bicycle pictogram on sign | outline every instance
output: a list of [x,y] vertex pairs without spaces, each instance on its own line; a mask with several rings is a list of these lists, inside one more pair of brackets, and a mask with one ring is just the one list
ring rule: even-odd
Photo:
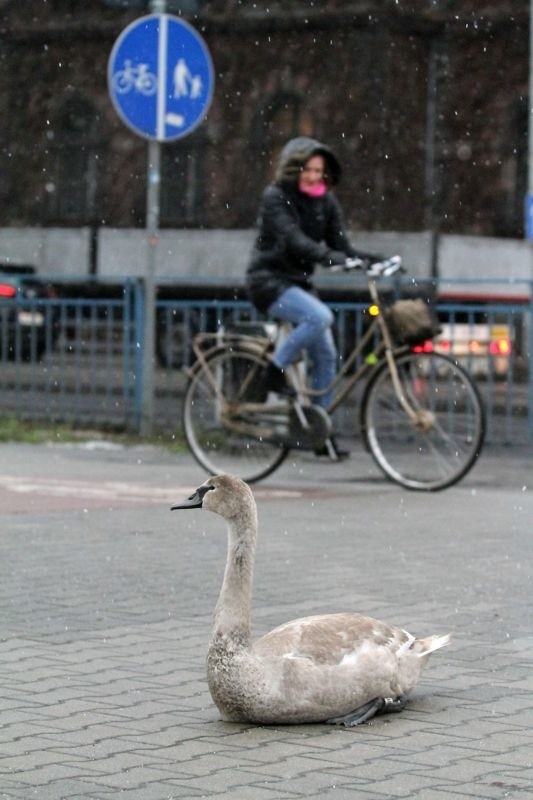
[[135,66],[130,59],[125,59],[123,68],[114,74],[112,80],[112,87],[120,94],[124,94],[132,89],[139,92],[144,95],[150,96],[157,91],[157,76],[148,70],[148,64],[141,63]]

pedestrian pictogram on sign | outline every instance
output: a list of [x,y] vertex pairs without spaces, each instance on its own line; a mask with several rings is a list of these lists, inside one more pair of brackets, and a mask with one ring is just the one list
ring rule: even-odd
[[205,117],[212,98],[214,81],[212,61],[207,46],[195,29],[181,19],[165,14],[153,14],[135,21],[124,30],[115,43],[108,62],[108,82],[111,99],[119,115],[128,126],[141,136],[159,141],[176,140],[191,132]]

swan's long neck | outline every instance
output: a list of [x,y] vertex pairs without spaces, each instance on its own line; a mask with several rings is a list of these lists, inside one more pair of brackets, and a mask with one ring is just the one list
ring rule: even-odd
[[228,646],[249,647],[251,635],[251,602],[254,560],[257,529],[257,517],[254,509],[249,514],[243,515],[237,520],[230,521],[228,527],[228,544],[227,559],[223,583],[215,610],[212,637],[212,643],[226,642]]

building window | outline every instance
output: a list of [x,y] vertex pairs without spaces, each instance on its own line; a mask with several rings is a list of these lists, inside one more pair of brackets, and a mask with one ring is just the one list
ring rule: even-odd
[[311,116],[305,107],[302,96],[298,93],[288,90],[283,90],[271,95],[259,110],[254,120],[252,140],[258,148],[258,163],[263,165],[263,179],[260,183],[273,178],[275,167],[281,150],[289,139],[302,135],[313,136],[313,128]]
[[205,132],[198,131],[192,135],[180,141],[163,145],[161,156],[160,220],[162,225],[172,227],[190,227],[202,223],[204,192]]
[[497,218],[495,222],[495,235],[508,236],[519,238],[525,235],[524,203],[528,187],[528,132],[529,104],[527,98],[521,98],[510,110],[508,117],[508,127],[504,134],[505,140],[498,142],[498,148],[502,155],[500,189],[497,207]]
[[98,117],[91,103],[79,96],[67,98],[60,106],[48,134],[50,142],[49,149],[52,159],[52,170],[45,187],[47,196],[46,209],[47,222],[54,222],[64,224],[91,224],[97,219],[97,195],[100,142],[98,131]]

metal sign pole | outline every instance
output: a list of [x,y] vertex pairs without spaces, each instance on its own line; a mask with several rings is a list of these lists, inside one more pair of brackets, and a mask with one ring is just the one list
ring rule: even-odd
[[533,240],[533,0],[530,0],[530,25],[529,48],[529,87],[528,116],[528,185],[525,206],[525,236],[529,241]]
[[126,27],[115,42],[108,61],[108,84],[111,101],[122,121],[137,134],[149,139],[147,171],[146,218],[147,261],[144,282],[144,296],[142,341],[138,343],[141,361],[138,390],[140,423],[139,428],[142,435],[150,435],[153,427],[154,413],[154,396],[156,316],[156,270],[160,221],[161,143],[180,139],[196,128],[204,119],[212,98],[214,83],[214,70],[209,52],[201,36],[186,22],[166,13],[166,0],[150,0],[151,14],[136,20]]
[[150,140],[148,144],[146,219],[147,247],[147,262],[144,283],[144,300],[142,378],[142,405],[140,431],[141,435],[146,436],[151,435],[153,426],[154,402],[155,321],[156,289],[155,280],[157,249],[159,234],[159,211],[161,146],[159,142]]
[[[140,427],[140,435],[145,436],[151,435],[153,429],[154,409],[154,379],[156,306],[156,288],[155,281],[157,250],[159,234],[161,167],[161,145],[159,141],[149,139],[148,146],[146,211],[147,257],[146,273],[144,283],[144,315],[143,338],[142,379],[142,405]],[[166,0],[151,0],[150,9],[152,13],[166,13]]]

